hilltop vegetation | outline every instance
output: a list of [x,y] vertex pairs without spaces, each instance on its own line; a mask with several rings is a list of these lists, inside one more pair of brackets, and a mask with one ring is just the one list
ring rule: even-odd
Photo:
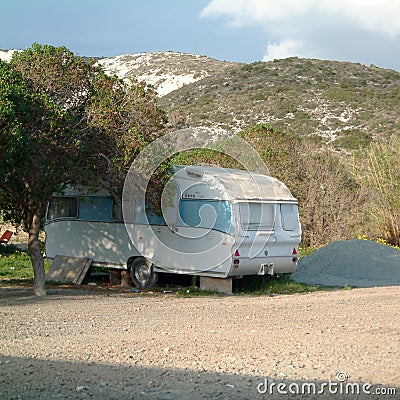
[[386,139],[400,131],[400,117],[398,110],[400,99],[400,72],[356,63],[311,59],[291,58],[266,62],[257,62],[250,64],[226,62],[203,56],[172,52],[125,55],[101,60],[102,65],[108,73],[131,77],[144,81],[158,92],[160,106],[168,112],[170,129],[194,126],[205,126],[224,129],[237,133],[258,124],[267,124],[275,128],[298,136],[311,138],[321,145],[329,145],[331,149],[347,152],[366,146],[376,139]]
[[257,124],[269,124],[273,127],[303,137],[310,137],[339,149],[352,150],[367,145],[374,139],[387,138],[400,131],[400,117],[398,110],[400,95],[400,72],[371,67],[367,67],[360,64],[340,62],[291,58],[269,62],[258,62],[251,64],[236,64],[170,93],[161,99],[162,106],[173,116],[180,115],[179,126],[215,126],[237,132]]

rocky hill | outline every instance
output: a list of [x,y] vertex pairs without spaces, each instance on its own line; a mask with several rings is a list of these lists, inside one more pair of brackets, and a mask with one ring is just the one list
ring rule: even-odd
[[293,58],[249,64],[223,62],[206,57],[172,52],[160,53],[146,53],[109,58],[99,61],[108,72],[123,77],[130,75],[153,85],[160,97],[160,105],[169,112],[171,126],[178,128],[189,126],[211,126],[237,132],[256,124],[268,124],[280,129],[327,143],[336,148],[350,150],[369,143],[373,139],[385,138],[394,133],[400,134],[400,115],[398,111],[400,100],[400,72],[354,63]]
[[[192,126],[205,126],[236,133],[257,124],[268,124],[275,128],[304,137],[308,137],[337,149],[351,150],[367,144],[376,139],[386,138],[393,134],[400,135],[400,72],[356,63],[293,58],[248,64],[221,61],[204,56],[172,52],[143,53],[105,58],[98,61],[107,73],[123,78],[132,77],[153,87],[158,95],[160,106],[168,112],[171,129]],[[9,60],[14,50],[0,51],[0,58]]]
[[114,74],[123,79],[128,77],[132,77],[140,81],[144,81],[155,89],[158,95],[161,97],[184,86],[198,81],[215,74],[220,70],[222,70],[234,64],[227,62],[219,61],[208,57],[174,52],[155,52],[153,53],[142,53],[130,55],[127,54],[99,60],[98,64],[100,64],[107,73]]

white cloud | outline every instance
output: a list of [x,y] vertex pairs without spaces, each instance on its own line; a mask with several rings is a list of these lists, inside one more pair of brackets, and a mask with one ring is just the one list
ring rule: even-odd
[[296,56],[303,56],[301,53],[302,47],[303,47],[301,42],[293,40],[287,40],[279,43],[269,44],[267,47],[267,52],[264,57],[262,61],[270,61],[276,59],[281,59]]
[[212,0],[203,10],[200,15],[205,18],[212,18],[225,17],[229,23],[235,26],[244,26],[256,23],[263,25],[266,23],[274,23],[287,19],[288,15],[288,8],[292,12],[301,13],[304,9],[304,3],[309,3],[313,0],[304,0],[302,3],[297,0],[282,0],[278,1],[260,0]]
[[258,40],[265,40],[266,53],[263,60],[293,56],[323,58],[374,63],[379,64],[379,58],[386,59],[385,63],[398,68],[398,60],[396,56],[399,48],[400,30],[400,0],[236,0],[211,0],[201,13],[201,18],[217,18],[224,19],[229,26],[238,28],[243,27],[259,27],[261,31]]
[[[283,30],[280,24],[291,21],[291,28],[296,27],[300,29],[310,23],[317,22],[321,19],[346,18],[358,27],[365,30],[377,32],[390,37],[400,36],[400,1],[395,0],[278,0],[213,0],[201,11],[201,17],[208,18],[224,17],[231,25],[240,26],[258,24],[268,28]],[[314,21],[306,16],[317,17]]]
[[338,17],[342,16],[354,22],[354,24],[364,30],[378,33],[391,38],[400,36],[400,2],[396,0],[354,0],[350,1],[346,0],[326,0],[319,3],[320,10],[327,15],[333,15]]

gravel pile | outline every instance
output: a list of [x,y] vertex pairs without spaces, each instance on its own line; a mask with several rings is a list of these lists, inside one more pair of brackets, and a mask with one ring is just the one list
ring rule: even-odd
[[392,286],[400,284],[400,251],[388,246],[383,245],[370,240],[348,240],[344,241],[334,242],[318,250],[309,256],[300,259],[296,272],[293,275],[293,279],[299,282],[315,285],[333,286],[337,286],[341,287],[347,285],[357,287]]

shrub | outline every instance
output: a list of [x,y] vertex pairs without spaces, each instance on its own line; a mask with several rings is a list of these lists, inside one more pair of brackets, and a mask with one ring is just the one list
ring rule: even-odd
[[[400,246],[400,136],[393,135],[389,141],[385,142],[378,142],[374,143],[370,146],[362,160],[354,159],[355,174],[363,185],[369,190],[369,201],[366,207],[366,220],[369,221],[370,229],[374,235],[378,236],[382,235],[390,244]],[[357,170],[361,167],[361,171]]]

